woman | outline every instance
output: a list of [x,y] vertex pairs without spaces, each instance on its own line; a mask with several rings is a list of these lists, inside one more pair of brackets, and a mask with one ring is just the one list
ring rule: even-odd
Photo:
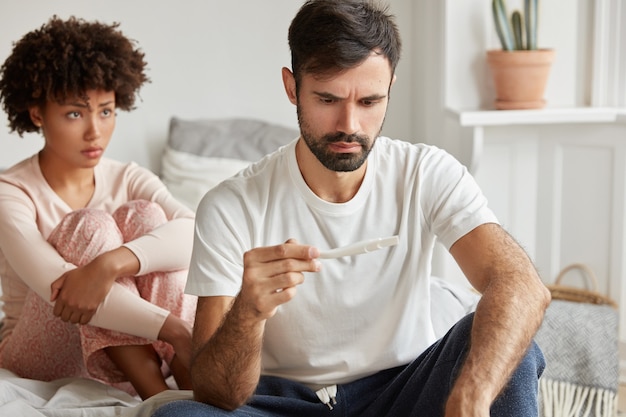
[[5,316],[1,332],[0,365],[24,377],[45,380],[71,376],[91,377],[114,385],[128,380],[143,399],[169,388],[165,380],[170,369],[180,388],[190,389],[188,370],[191,348],[191,331],[196,299],[183,294],[192,241],[193,213],[174,199],[155,174],[132,163],[124,164],[103,157],[115,127],[116,109],[131,110],[140,87],[146,82],[144,54],[117,29],[118,24],[109,25],[73,18],[64,21],[55,16],[40,28],[27,34],[18,42],[0,69],[0,96],[11,130],[22,136],[24,132],[40,132],[45,140],[42,150],[0,174],[0,270]]

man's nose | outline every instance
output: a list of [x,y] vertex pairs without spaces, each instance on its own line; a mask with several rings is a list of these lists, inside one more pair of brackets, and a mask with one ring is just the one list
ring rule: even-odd
[[343,133],[348,134],[356,134],[359,130],[358,111],[353,104],[347,104],[343,106],[343,107],[337,121],[337,130]]

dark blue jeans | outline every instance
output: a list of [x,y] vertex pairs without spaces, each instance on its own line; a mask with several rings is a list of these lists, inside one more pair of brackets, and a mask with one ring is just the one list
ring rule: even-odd
[[[162,406],[154,413],[152,417],[179,417],[249,416],[268,417],[273,416],[295,417],[345,416],[366,417],[442,416],[446,399],[464,360],[468,347],[473,317],[471,313],[461,320],[441,339],[408,365],[385,370],[350,383],[337,386],[337,401],[332,410],[320,402],[314,391],[299,383],[275,377],[261,377],[255,394],[247,405],[230,412],[195,401],[175,401]],[[504,417],[538,417],[538,380],[545,366],[544,356],[534,342],[507,385],[491,407],[491,416]]]

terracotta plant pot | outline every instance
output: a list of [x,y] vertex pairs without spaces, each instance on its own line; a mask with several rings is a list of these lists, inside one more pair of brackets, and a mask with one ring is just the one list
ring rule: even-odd
[[502,110],[519,109],[537,109],[545,106],[544,93],[555,51],[551,49],[540,49],[538,50],[518,50],[514,51],[492,50],[487,51],[487,60],[493,77],[496,93],[495,107]]

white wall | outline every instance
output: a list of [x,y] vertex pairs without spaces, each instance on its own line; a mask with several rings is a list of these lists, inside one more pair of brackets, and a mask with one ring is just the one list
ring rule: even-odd
[[[51,1],[47,0],[26,0],[11,2],[3,0],[0,4],[0,61],[4,61],[11,51],[12,44],[27,32],[40,26],[54,13],[63,18],[73,15],[90,20],[95,19],[108,23],[121,22],[121,31],[137,41],[145,53],[152,82],[143,88],[137,109],[130,113],[120,112],[117,128],[106,155],[121,160],[134,160],[158,172],[160,155],[166,138],[169,118],[175,116],[190,118],[253,117],[289,126],[297,127],[295,109],[285,97],[280,74],[281,66],[291,66],[287,40],[287,30],[291,20],[303,1],[285,0],[260,1],[256,0],[181,0],[174,2],[157,2],[149,0],[110,0],[103,2],[76,0]],[[398,78],[384,130],[384,134],[411,140],[411,112],[409,58],[404,57],[398,69]],[[26,135],[21,139],[14,133],[9,135],[6,116],[3,112],[0,116],[0,168],[7,167],[40,149],[43,140],[37,135]],[[406,55],[410,55],[410,0],[393,0],[390,10],[396,15],[404,37]]]

